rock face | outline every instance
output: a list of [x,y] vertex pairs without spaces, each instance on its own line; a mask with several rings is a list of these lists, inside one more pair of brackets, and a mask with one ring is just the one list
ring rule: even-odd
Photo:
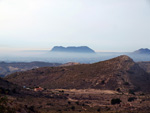
[[46,88],[57,89],[63,89],[61,88],[70,89],[86,89],[90,88],[95,89],[114,90],[118,90],[123,92],[127,92],[130,90],[148,92],[150,92],[150,87],[149,89],[150,83],[150,75],[141,68],[132,59],[127,56],[123,55],[109,60],[92,64],[84,64],[72,66],[56,67],[48,67],[32,70],[25,72],[21,72],[10,75],[6,77],[7,80],[17,84],[21,86],[33,87],[40,86]]
[[133,52],[133,54],[150,54],[150,50],[147,48],[144,49],[143,47],[142,49],[140,49],[136,51]]
[[51,52],[63,52],[76,53],[95,53],[94,50],[93,50],[86,46],[74,47],[75,46],[69,47],[56,46],[52,48]]

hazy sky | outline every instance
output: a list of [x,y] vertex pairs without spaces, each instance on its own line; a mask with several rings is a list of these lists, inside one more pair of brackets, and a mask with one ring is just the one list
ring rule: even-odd
[[79,46],[86,45],[97,51],[122,51],[124,52],[129,51],[133,51],[140,48],[150,48],[150,0],[0,0],[0,51],[9,50],[22,49],[26,50],[35,49],[51,49],[54,45],[71,46]]

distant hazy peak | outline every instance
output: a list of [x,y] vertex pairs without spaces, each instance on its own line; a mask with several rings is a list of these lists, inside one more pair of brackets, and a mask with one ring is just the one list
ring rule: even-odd
[[83,53],[95,53],[95,51],[90,48],[86,46],[81,46],[77,47],[73,46],[66,47],[60,46],[54,46],[51,51],[52,52],[70,52]]
[[150,54],[150,49],[146,48],[142,48],[133,52],[135,54]]

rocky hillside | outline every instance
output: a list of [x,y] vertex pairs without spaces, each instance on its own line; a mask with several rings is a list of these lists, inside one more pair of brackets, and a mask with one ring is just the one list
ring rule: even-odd
[[150,73],[150,62],[146,61],[144,62],[137,62],[141,68],[143,68],[146,72]]
[[89,89],[87,88],[110,90],[115,90],[123,92],[127,92],[130,90],[138,91],[142,91],[146,92],[150,91],[149,84],[150,86],[150,81],[149,79],[150,75],[146,72],[137,64],[130,58],[127,56],[121,56],[105,61],[92,64],[84,64],[72,66],[58,67],[48,67],[30,70],[31,71],[22,72],[18,72],[13,74],[6,77],[7,80],[12,82],[21,86],[33,87],[40,86],[45,88],[58,89],[56,88],[73,89],[73,88],[80,89]]
[[0,80],[0,88],[8,89],[8,88],[12,86],[12,84],[7,81],[2,79],[1,77]]
[[12,83],[8,82],[8,81],[1,78],[0,79],[0,96],[1,98],[1,94],[6,95],[13,95],[23,92],[21,90],[22,88]]

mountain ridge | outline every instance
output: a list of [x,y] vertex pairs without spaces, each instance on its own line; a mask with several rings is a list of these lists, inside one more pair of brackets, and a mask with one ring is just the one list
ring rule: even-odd
[[87,46],[78,46],[80,47],[71,46],[66,47],[60,46],[54,46],[51,51],[52,52],[62,52],[75,53],[94,53],[96,52]]
[[140,49],[135,51],[131,54],[150,54],[150,49],[146,48],[142,48]]
[[112,59],[92,64],[84,64],[72,66],[56,67],[48,67],[31,70],[30,71],[24,72],[15,73],[6,77],[7,80],[11,82],[15,83],[21,86],[33,87],[40,86],[45,87],[43,88],[58,89],[88,89],[90,88],[108,90],[119,90],[123,92],[128,92],[129,90],[149,92],[150,91],[149,84],[150,86],[149,74],[144,71],[140,66],[133,61],[130,57],[124,55]]

